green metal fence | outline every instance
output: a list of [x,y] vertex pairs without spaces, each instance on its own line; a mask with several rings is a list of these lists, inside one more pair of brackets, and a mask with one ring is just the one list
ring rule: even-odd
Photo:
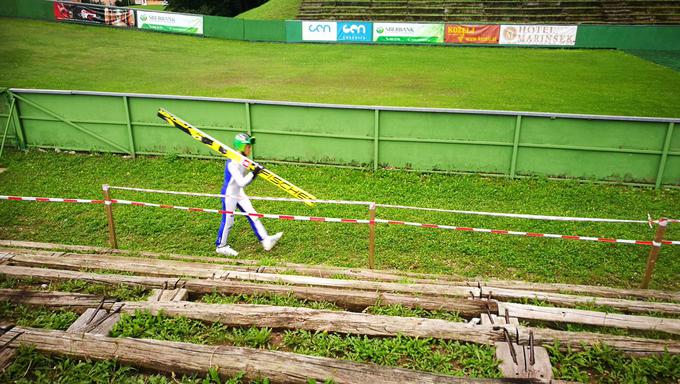
[[534,175],[661,185],[680,185],[680,130],[674,127],[680,123],[680,118],[647,118],[518,112],[376,107],[271,102],[263,101],[94,92],[28,90],[11,89],[9,97],[16,102],[10,115],[10,102],[0,110],[0,123],[6,123],[8,116],[13,116],[10,130],[19,140],[20,146],[137,154],[177,154],[189,156],[213,156],[206,147],[177,132],[155,115],[159,107],[165,108],[225,142],[229,142],[235,132],[248,132],[258,136],[255,158],[265,160],[377,167],[394,167],[414,170],[485,173],[514,177]]

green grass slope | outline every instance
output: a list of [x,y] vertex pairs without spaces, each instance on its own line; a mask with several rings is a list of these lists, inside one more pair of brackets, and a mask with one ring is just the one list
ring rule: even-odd
[[238,18],[260,20],[286,20],[295,19],[299,11],[301,0],[269,0],[268,2],[258,7],[245,12],[235,17]]
[[[322,199],[348,199],[439,208],[596,217],[646,219],[648,211],[654,217],[680,217],[680,190],[659,191],[629,187],[536,179],[520,180],[387,171],[374,172],[347,169],[269,164],[268,168]],[[397,226],[378,225],[376,229],[376,267],[476,276],[617,286],[637,286],[641,280],[649,250],[646,246],[510,236]],[[126,159],[121,156],[8,151],[1,161],[8,169],[0,175],[0,195],[101,198],[101,184],[211,193],[218,193],[221,187],[224,163],[220,161],[187,159],[171,157]],[[284,237],[269,254],[262,250],[244,218],[238,217],[230,243],[245,258],[261,259],[265,262],[280,261],[367,267],[368,227],[364,225],[262,219],[270,233],[284,231]],[[220,219],[218,215],[163,209],[115,206],[116,227],[120,246],[126,249],[212,255]],[[101,205],[91,205],[0,201],[0,239],[10,239],[105,246],[107,239],[107,220]],[[614,224],[549,222],[407,211],[378,208],[378,218],[462,226],[564,234],[651,240],[655,232],[645,224]],[[369,218],[365,206],[338,206],[318,204],[312,208],[296,203],[253,201],[258,212],[348,218]],[[680,289],[680,246],[663,246],[652,284],[653,288]],[[113,191],[113,198],[219,209],[219,200],[212,198],[194,198]],[[284,192],[263,181],[256,181],[247,190],[252,196],[285,196]],[[680,225],[670,225],[666,238],[680,241]]]
[[3,18],[0,22],[0,86],[133,92],[351,104],[513,110],[676,117],[680,115],[680,74],[623,52],[594,50],[461,48],[445,47],[256,43],[203,38],[89,26]]
[[129,8],[136,8],[141,10],[156,11],[164,11],[166,6],[164,5],[132,5],[134,6],[129,6]]

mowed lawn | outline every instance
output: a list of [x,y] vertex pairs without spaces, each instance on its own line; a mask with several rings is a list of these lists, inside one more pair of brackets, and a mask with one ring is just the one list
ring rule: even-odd
[[556,112],[675,117],[680,116],[680,73],[621,52],[606,50],[479,48],[263,43],[243,42],[40,21],[2,18],[0,22],[0,86],[188,95],[330,103]]
[[[381,170],[377,172],[336,168],[266,164],[276,173],[323,199],[344,199],[453,209],[593,217],[645,219],[648,212],[654,217],[680,217],[680,189],[664,190],[537,179],[519,180]],[[376,227],[376,263],[378,267],[427,272],[526,280],[634,287],[641,281],[649,250],[648,246],[511,236],[387,225]],[[24,153],[10,150],[0,161],[8,169],[0,175],[0,195],[101,198],[101,184],[109,184],[158,189],[218,193],[222,183],[223,161],[162,157],[139,157],[135,160],[114,155],[54,153],[35,150]],[[266,264],[283,261],[301,263],[367,267],[368,229],[367,225],[262,219],[270,233],[284,231],[284,237],[272,252],[263,252],[244,218],[238,217],[230,243],[244,258],[259,259]],[[220,218],[215,214],[118,205],[114,207],[119,244],[124,249],[206,255],[214,255],[214,241]],[[102,205],[0,201],[0,238],[104,246],[107,240],[107,222]],[[536,221],[378,208],[378,218],[460,226],[588,236],[651,240],[655,230],[644,224],[615,224]],[[317,205],[311,208],[299,203],[254,201],[254,206],[262,213],[368,219],[367,206]],[[651,287],[680,290],[680,246],[663,246]],[[113,191],[113,198],[216,209],[221,206],[218,199]],[[247,190],[254,196],[286,196],[266,181],[256,180]],[[665,239],[680,240],[680,225],[672,224]]]

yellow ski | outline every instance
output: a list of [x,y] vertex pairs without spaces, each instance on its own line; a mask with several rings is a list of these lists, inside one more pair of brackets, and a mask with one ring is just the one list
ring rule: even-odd
[[312,195],[275,174],[262,166],[198,129],[180,118],[161,108],[158,112],[158,116],[177,128],[188,134],[196,140],[201,142],[222,155],[232,160],[237,162],[249,170],[260,169],[258,177],[264,179],[297,198],[304,201],[309,207],[314,205],[308,201],[317,199]]

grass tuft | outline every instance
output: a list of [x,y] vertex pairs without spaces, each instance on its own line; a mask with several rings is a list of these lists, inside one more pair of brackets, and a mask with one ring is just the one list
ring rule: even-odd
[[[17,353],[11,365],[0,374],[0,382],[22,384],[85,383],[108,384],[112,383],[125,384],[242,384],[244,374],[240,373],[232,377],[224,379],[220,377],[215,369],[211,368],[207,376],[196,375],[176,377],[173,373],[170,377],[158,374],[145,374],[136,368],[122,364],[114,360],[93,361],[85,359],[77,359],[52,355],[41,353],[30,347],[22,346],[18,348]],[[264,384],[263,380],[256,382]]]
[[7,301],[0,301],[0,319],[14,323],[18,326],[41,328],[60,330],[66,330],[72,323],[76,321],[79,315],[74,312],[63,310],[58,310],[46,308],[27,307],[27,306],[14,304]]
[[584,382],[613,383],[676,383],[680,378],[680,355],[665,354],[658,356],[640,357],[632,358],[606,345],[599,345],[587,348],[583,351],[576,352],[570,349],[565,352],[559,351],[560,345],[557,341],[555,344],[546,346],[553,366],[554,379],[569,380]]
[[205,303],[214,304],[254,304],[280,306],[295,307],[303,307],[322,310],[333,310],[338,311],[343,309],[334,304],[323,301],[314,301],[295,298],[292,294],[284,296],[280,295],[249,295],[245,294],[237,295],[229,295],[214,293],[202,296],[201,301]]

